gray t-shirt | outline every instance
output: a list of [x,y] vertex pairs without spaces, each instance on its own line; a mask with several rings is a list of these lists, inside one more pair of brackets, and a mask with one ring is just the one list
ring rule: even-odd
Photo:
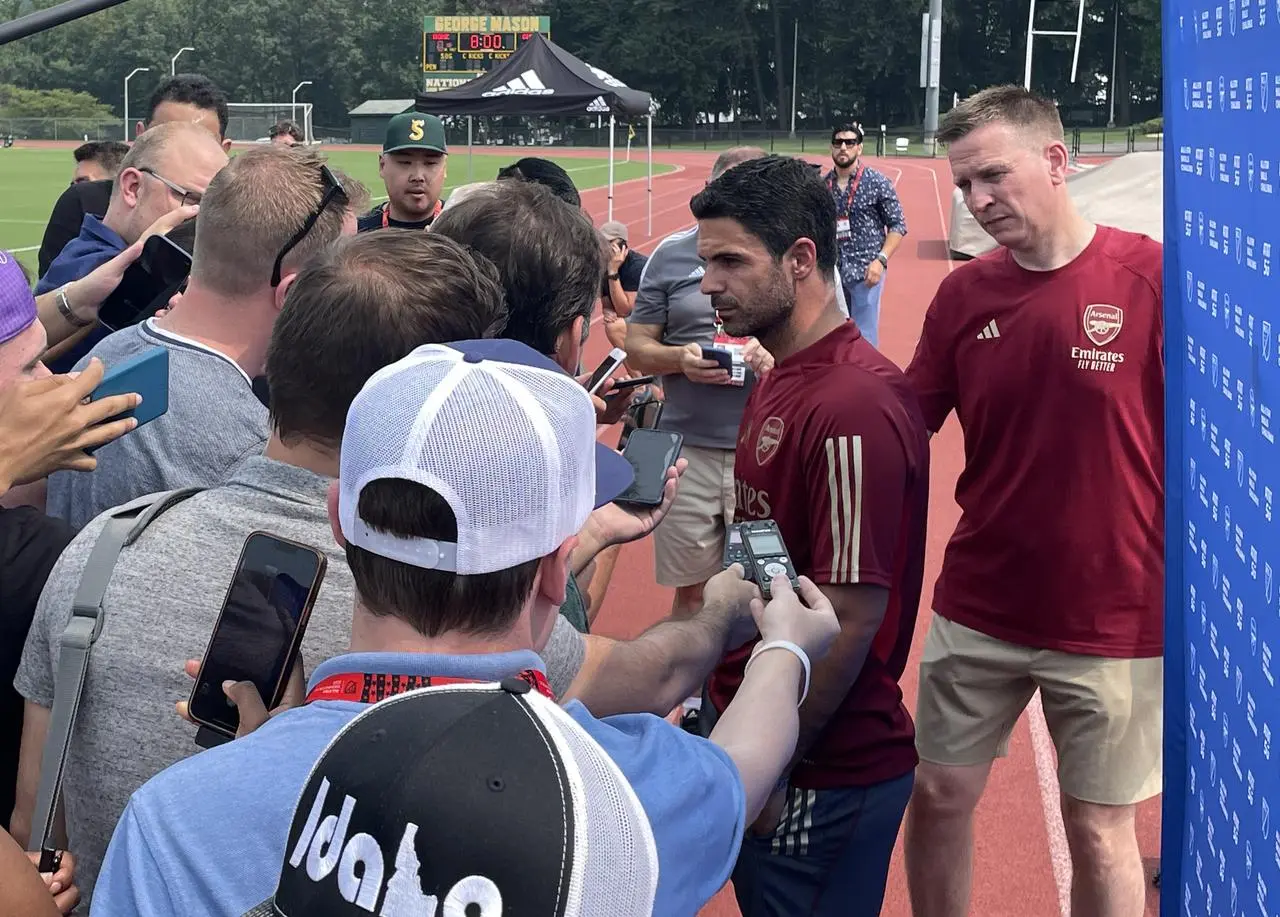
[[[152,348],[162,346],[169,351],[169,401],[167,413],[97,451],[98,467],[93,473],[57,472],[48,479],[47,511],[78,530],[101,513],[146,495],[186,487],[213,487],[225,481],[234,466],[246,457],[261,452],[269,432],[268,412],[252,391],[251,381],[234,361],[211,348],[159,329],[150,321],[111,334],[94,347],[89,356],[98,356],[108,370]],[[87,364],[88,356],[75,366],[80,370]]]
[[[662,343],[671,346],[682,346],[693,342],[709,348],[715,339],[715,315],[709,297],[701,292],[700,285],[705,270],[704,263],[697,253],[697,227],[668,236],[655,248],[644,268],[635,304],[628,321],[635,324],[663,326]],[[665,404],[660,424],[661,428],[682,434],[686,445],[709,448],[734,449],[747,397],[754,383],[754,376],[748,369],[744,386],[697,384],[681,374],[666,374],[662,379]]]
[[[183,660],[203,656],[247,535],[261,530],[321,549],[329,565],[307,628],[302,651],[306,669],[348,649],[355,589],[345,556],[333,538],[325,505],[329,479],[258,455],[245,461],[223,486],[197,494],[156,517],[137,542],[122,551],[104,596],[105,624],[94,648],[67,762],[63,789],[70,848],[77,856],[77,883],[88,901],[112,832],[132,793],[162,769],[201,750],[193,742],[196,730],[177,716],[172,704],[189,696],[193,682],[182,672]],[[103,517],[91,521],[60,557],[41,596],[14,684],[26,700],[51,709],[60,642],[89,553],[107,520]],[[562,694],[582,663],[582,637],[560,617],[544,655],[553,689]]]

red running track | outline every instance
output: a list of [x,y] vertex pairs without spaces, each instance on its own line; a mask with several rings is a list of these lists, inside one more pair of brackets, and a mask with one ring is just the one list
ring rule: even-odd
[[[1070,866],[1059,814],[1053,754],[1041,717],[1032,710],[1020,720],[1013,736],[1009,758],[997,762],[976,820],[975,873],[971,913],[980,917],[1069,917]],[[905,367],[914,350],[925,311],[942,278],[953,267],[947,259],[946,242],[951,185],[947,162],[890,158],[871,162],[895,181],[911,232],[895,257],[883,301],[881,348],[898,364]],[[646,186],[643,179],[615,187],[614,217],[629,224],[632,246],[648,253],[665,235],[693,225],[687,202],[705,182],[715,154],[656,154],[661,161],[681,166],[684,170],[654,178],[654,233],[646,232]],[[928,627],[933,584],[939,572],[943,551],[960,514],[952,493],[963,462],[962,438],[954,416],[933,440],[932,494],[924,594],[913,653],[903,683],[908,709],[914,709],[920,648]],[[595,631],[614,637],[632,637],[663,618],[671,607],[671,591],[654,584],[651,544],[645,541],[622,550]],[[1139,841],[1149,876],[1159,851],[1159,798],[1139,807]],[[886,917],[910,917],[900,838],[890,875],[883,913]],[[701,917],[740,917],[730,890],[726,889],[703,911]],[[599,223],[605,219],[607,192],[602,188],[583,192],[584,202]],[[587,347],[586,365],[593,365],[607,353],[608,345],[597,323]],[[1149,889],[1146,917],[1158,915],[1158,891]],[[616,443],[616,431],[607,431],[601,439]]]

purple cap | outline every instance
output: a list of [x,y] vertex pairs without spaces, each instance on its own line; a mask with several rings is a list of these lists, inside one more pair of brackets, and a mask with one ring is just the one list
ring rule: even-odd
[[11,252],[0,251],[0,344],[10,341],[37,321],[38,315],[34,296],[24,273],[15,256]]

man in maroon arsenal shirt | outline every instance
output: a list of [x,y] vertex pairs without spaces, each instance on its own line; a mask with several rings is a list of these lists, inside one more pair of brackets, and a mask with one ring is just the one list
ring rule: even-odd
[[1013,726],[1037,689],[1057,755],[1062,809],[1072,864],[1072,917],[1132,917],[1144,913],[1144,878],[1134,825],[1134,805],[1160,792],[1162,767],[1163,447],[1162,247],[1148,237],[1090,223],[1076,210],[1067,189],[1068,153],[1056,107],[1018,87],[997,87],[975,94],[946,115],[939,135],[969,210],[1001,247],[958,269],[939,286],[908,373],[932,432],[955,410],[964,436],[965,464],[955,492],[963,514],[945,554],[934,597],[934,615],[923,653],[916,721],[921,762],[907,827],[907,865],[914,917],[961,917],[968,914],[972,871],[972,816],[995,758],[1005,754]]
[[[916,399],[901,371],[875,349],[838,307],[833,277],[837,253],[835,204],[819,174],[801,160],[771,156],[732,167],[692,200],[705,272],[702,284],[728,335],[757,337],[777,362],[748,396],[735,456],[736,521],[774,519],[798,573],[810,577],[829,598],[841,622],[841,634],[827,657],[813,669],[811,691],[801,707],[797,749],[771,802],[746,835],[732,879],[743,917],[874,917],[880,913],[891,854],[911,791],[917,759],[912,722],[897,684],[907,661],[922,586],[929,476],[927,431]],[[727,656],[710,680],[708,696],[715,710],[723,710],[740,684],[752,645]]]

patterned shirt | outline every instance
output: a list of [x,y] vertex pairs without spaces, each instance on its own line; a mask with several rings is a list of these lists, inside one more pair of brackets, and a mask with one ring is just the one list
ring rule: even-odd
[[[835,169],[824,176],[836,205],[838,219],[848,218],[850,222],[850,237],[839,241],[839,274],[846,283],[862,281],[865,277],[868,266],[882,248],[887,233],[892,232],[905,236],[907,232],[905,217],[893,184],[885,175],[870,167],[860,166],[850,179],[850,185],[837,186]],[[855,180],[857,184],[851,207],[848,188]],[[861,179],[856,179],[860,171]]]

